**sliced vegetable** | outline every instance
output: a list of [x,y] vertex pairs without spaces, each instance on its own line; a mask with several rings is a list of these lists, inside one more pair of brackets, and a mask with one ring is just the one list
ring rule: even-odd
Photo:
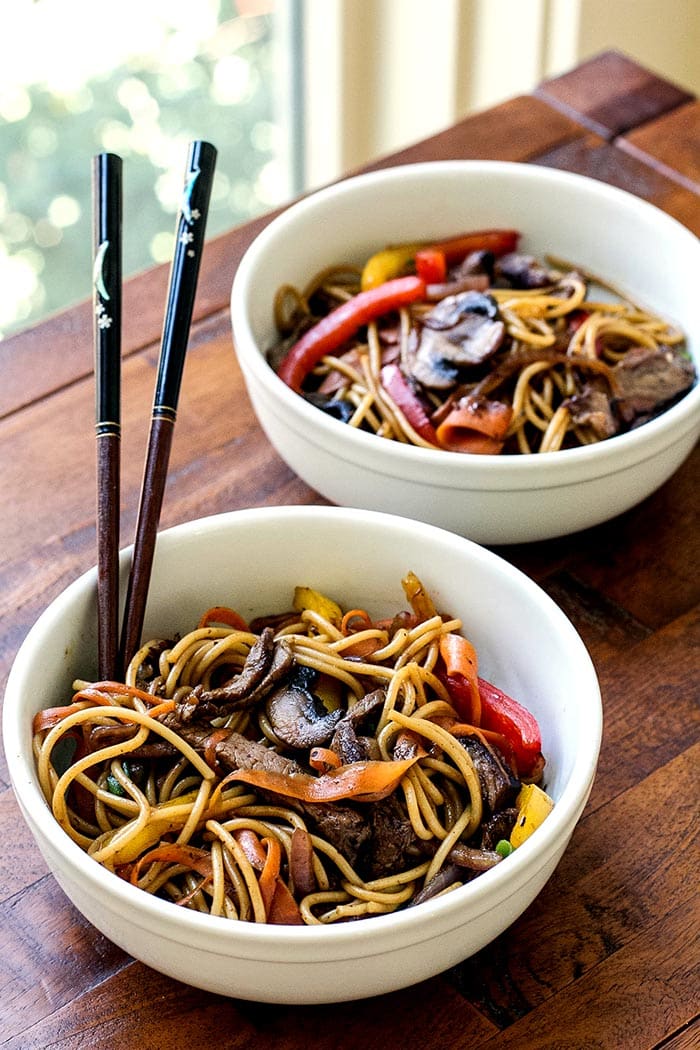
[[246,828],[239,828],[233,831],[233,836],[238,843],[252,867],[258,871],[262,871],[267,860],[268,854],[259,837],[252,829]]
[[304,925],[304,921],[298,906],[286,884],[282,879],[278,877],[275,890],[267,920],[270,924],[279,925]]
[[120,782],[111,773],[106,777],[105,784],[106,788],[109,793],[120,797],[125,797],[126,793]]
[[518,812],[514,826],[510,836],[510,843],[512,847],[517,848],[541,825],[554,806],[554,802],[541,788],[534,784],[526,784],[521,788],[516,801]]
[[513,252],[517,247],[520,235],[518,231],[510,229],[489,229],[491,230],[477,231],[433,243],[433,247],[444,252],[448,266],[462,261],[470,253],[476,251],[488,251],[498,256]]
[[491,229],[463,234],[436,242],[416,242],[388,247],[376,253],[366,262],[362,272],[361,285],[363,290],[371,289],[415,269],[419,276],[423,276],[419,267],[429,258],[434,262],[438,253],[442,255],[445,269],[440,277],[424,277],[427,283],[439,283],[445,280],[447,267],[460,262],[470,253],[476,251],[487,251],[499,256],[516,250],[520,235],[518,231],[507,229]]
[[416,252],[422,247],[420,243],[411,243],[386,248],[376,253],[366,262],[361,275],[361,290],[367,290],[377,287],[383,283],[413,270]]
[[337,628],[341,627],[343,616],[342,610],[336,602],[315,589],[303,586],[297,586],[294,591],[293,606],[295,611],[301,613],[307,610],[315,613],[331,623]]
[[425,410],[397,364],[388,364],[382,367],[380,375],[382,386],[406,418],[411,427],[426,441],[438,447],[438,438]]
[[234,610],[227,607],[219,606],[215,606],[207,610],[202,616],[198,624],[198,628],[204,628],[214,623],[225,625],[237,630],[248,631],[248,626],[245,620]]
[[163,843],[142,856],[132,868],[130,878],[131,882],[136,885],[143,867],[155,862],[161,862],[181,865],[195,871],[205,879],[211,879],[213,874],[211,854],[207,851],[187,845],[175,843]]
[[[85,703],[74,703],[72,704],[63,706],[48,708],[38,712],[34,717],[32,725],[32,732],[35,734],[44,730],[51,729],[65,718],[84,709]],[[104,698],[89,697],[92,703],[99,704],[104,703]]]
[[342,633],[346,636],[358,630],[364,630],[372,627],[372,621],[367,611],[363,609],[353,609],[347,611],[343,616],[341,626]]
[[431,598],[425,589],[420,579],[410,570],[401,581],[404,592],[419,622],[430,619],[438,614]]
[[464,453],[483,454],[498,454],[502,449],[513,414],[512,407],[505,403],[483,398],[478,399],[465,399],[451,411],[437,428],[436,435],[439,445],[448,450]]
[[326,773],[333,769],[337,769],[341,764],[341,759],[331,748],[318,746],[312,748],[309,753],[309,764],[312,768],[321,773]]
[[456,710],[460,717],[473,726],[480,727],[482,718],[482,708],[478,677],[478,660],[476,652],[471,643],[461,635],[451,633],[442,636],[439,643],[439,651],[445,666],[445,683]]
[[429,247],[418,250],[415,255],[415,262],[416,274],[428,285],[443,284],[447,276],[447,259],[444,251],[438,248]]
[[303,897],[315,891],[317,887],[317,882],[313,866],[314,848],[309,832],[297,826],[292,833],[289,860],[290,875],[295,894],[299,897]]
[[273,837],[269,837],[262,840],[267,850],[267,856],[263,870],[258,880],[268,923],[284,925],[302,925],[303,921],[299,908],[281,874],[282,849],[279,840]]
[[478,682],[481,705],[481,723],[483,727],[503,735],[512,748],[520,779],[538,780],[545,765],[541,747],[541,735],[537,720],[528,710],[497,687],[479,677]]
[[304,379],[325,355],[332,353],[354,336],[360,328],[381,316],[425,297],[425,284],[415,275],[389,281],[359,294],[336,308],[305,333],[291,348],[280,365],[278,375],[293,390],[300,392]]
[[237,770],[227,776],[227,781],[237,780],[291,798],[306,802],[327,802],[350,798],[360,801],[376,801],[385,797],[395,789],[409,768],[417,761],[417,757],[399,761],[367,761],[350,763],[317,778],[304,774],[288,774],[275,771],[258,769],[248,770]]

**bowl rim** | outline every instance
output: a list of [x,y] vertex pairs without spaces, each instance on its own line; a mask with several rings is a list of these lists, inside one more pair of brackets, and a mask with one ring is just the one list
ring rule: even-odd
[[[531,487],[534,469],[546,488],[570,485],[570,471],[576,469],[576,479],[600,477],[619,471],[622,462],[629,467],[653,456],[675,442],[700,423],[700,378],[679,401],[652,420],[633,430],[590,445],[561,450],[552,456],[535,453],[492,456],[427,449],[395,441],[378,441],[373,434],[350,427],[315,408],[288,387],[269,366],[255,339],[246,306],[258,261],[296,217],[312,214],[318,205],[350,195],[358,187],[410,179],[450,177],[457,173],[547,182],[554,192],[558,186],[578,186],[598,197],[641,212],[694,250],[700,265],[700,241],[690,229],[652,203],[618,187],[581,174],[521,162],[466,159],[409,163],[354,175],[313,192],[287,206],[259,232],[244,253],[234,275],[229,299],[234,346],[242,370],[283,407],[287,423],[313,443],[324,446],[343,441],[349,459],[354,456],[376,467],[380,460],[389,472],[407,478],[415,477],[416,470],[430,471],[432,481],[445,474],[447,484],[455,484],[455,478],[486,486],[504,478],[517,490]],[[693,358],[700,374],[700,352]]]
[[[542,606],[567,643],[578,668],[581,695],[586,696],[586,730],[561,797],[541,828],[503,863],[481,874],[478,878],[450,894],[430,900],[416,908],[371,917],[370,925],[354,923],[297,927],[268,926],[239,922],[178,908],[129,884],[95,862],[86,863],[86,853],[58,826],[38,786],[27,726],[20,720],[18,702],[22,684],[32,662],[34,642],[86,588],[94,588],[97,568],[89,569],[61,591],[37,619],[21,645],[9,673],[3,707],[4,745],[12,786],[26,820],[37,839],[44,838],[61,857],[63,864],[87,883],[96,898],[108,892],[113,904],[125,909],[146,926],[173,940],[187,938],[216,950],[235,948],[252,959],[270,949],[316,951],[328,959],[364,956],[397,944],[428,940],[457,923],[466,909],[469,922],[521,890],[518,883],[532,880],[545,863],[562,850],[584,808],[595,774],[602,733],[602,700],[595,668],[585,645],[566,615],[534,580],[500,556],[470,540],[433,525],[382,512],[306,505],[255,508],[217,514],[175,525],[158,533],[157,546],[176,545],[182,536],[200,540],[215,530],[255,526],[278,517],[301,526],[313,519],[328,523],[338,518],[408,531],[430,541],[431,537],[463,548],[470,558],[497,568]],[[128,557],[131,548],[126,547],[121,556]]]

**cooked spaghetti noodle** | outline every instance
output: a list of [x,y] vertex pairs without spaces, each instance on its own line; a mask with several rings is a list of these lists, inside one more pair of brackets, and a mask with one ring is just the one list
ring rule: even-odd
[[317,925],[391,912],[460,885],[501,860],[518,817],[517,799],[523,783],[538,780],[544,763],[539,752],[525,761],[507,732],[489,730],[478,686],[476,653],[460,633],[461,621],[438,614],[418,579],[410,572],[402,583],[412,610],[374,622],[364,610],[343,611],[319,592],[298,587],[292,612],[247,624],[231,609],[209,609],[196,627],[179,639],[150,641],[132,658],[123,682],[76,682],[72,703],[40,712],[34,719],[34,752],[42,791],[62,829],[96,861],[143,890],[197,911],[241,921]]
[[[426,285],[423,295],[356,326],[358,331],[312,362],[296,390],[315,405],[349,425],[395,441],[423,447],[475,453],[543,453],[598,442],[646,421],[676,401],[695,381],[695,370],[685,350],[684,334],[674,324],[645,309],[606,282],[563,261],[549,258],[546,267],[524,256],[537,271],[536,287],[525,287],[531,274],[499,272],[499,260],[473,264],[466,275],[457,266],[442,285]],[[285,284],[274,299],[274,320],[282,341],[268,353],[271,365],[278,370],[317,326],[325,333],[338,307],[360,301],[378,290],[364,291],[368,262],[364,270],[347,266],[325,269],[301,289]],[[487,353],[472,347],[482,340],[487,327],[503,330]],[[401,248],[380,253],[372,259],[396,252],[405,264],[402,273],[415,273],[414,260]],[[443,322],[447,305],[454,314],[454,327]],[[472,318],[474,332],[461,332],[466,318]],[[388,381],[386,365],[394,372]]]

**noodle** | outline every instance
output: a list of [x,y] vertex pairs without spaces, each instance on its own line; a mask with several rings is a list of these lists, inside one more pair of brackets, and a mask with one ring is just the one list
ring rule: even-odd
[[[440,286],[440,295],[397,307],[393,314],[370,320],[335,351],[325,353],[314,365],[299,392],[311,402],[351,426],[391,440],[424,448],[486,453],[544,453],[601,441],[632,426],[627,410],[617,411],[617,366],[624,366],[628,353],[641,350],[682,355],[683,364],[668,363],[680,373],[652,409],[634,408],[642,421],[667,407],[695,381],[695,372],[685,352],[684,334],[674,325],[636,303],[609,283],[566,262],[547,257],[551,270],[540,269],[549,282],[542,287],[521,288],[489,273],[490,286],[481,298],[490,302],[506,333],[500,346],[487,359],[463,359],[447,346],[444,359],[425,365],[431,354],[417,367],[425,326],[436,303],[459,299],[457,278]],[[285,340],[269,352],[270,363],[278,370],[300,334],[363,291],[362,271],[332,266],[316,276],[302,293],[287,284],[279,290],[274,311],[277,328]],[[397,363],[412,392],[413,404],[409,409],[381,377],[386,362]],[[571,410],[578,397],[587,398],[591,387],[606,394],[610,408],[603,420],[599,411]],[[447,415],[468,403],[475,413],[473,423],[440,427]],[[493,417],[485,424],[484,402],[497,405],[505,422],[501,433],[492,434]],[[590,296],[596,286],[615,301],[598,301]],[[436,366],[439,374],[430,381],[424,370]],[[444,380],[443,366],[454,373],[454,381]],[[282,308],[290,301],[295,305],[292,314]]]
[[[455,708],[439,647],[461,631],[461,621],[433,613],[433,603],[411,573],[402,583],[411,608],[388,620],[373,620],[360,608],[330,619],[333,603],[311,590],[307,608],[253,622],[248,630],[230,627],[195,628],[177,640],[153,640],[140,648],[126,671],[126,684],[75,682],[74,704],[41,712],[35,717],[33,746],[41,787],[60,827],[94,860],[142,890],[197,911],[237,921],[318,925],[391,912],[410,905],[451,862],[451,850],[461,842],[480,852],[485,867],[501,860],[485,842],[487,818],[506,820],[504,835],[515,822],[514,800],[522,782],[502,753],[495,761],[504,779],[502,803],[487,800],[477,766],[465,737],[464,716]],[[327,724],[319,759],[314,760],[314,744],[289,743],[289,735]],[[302,695],[297,722],[291,729],[276,707],[276,697],[293,703]],[[461,869],[449,885],[460,886],[483,868]],[[239,757],[252,748],[249,764]]]

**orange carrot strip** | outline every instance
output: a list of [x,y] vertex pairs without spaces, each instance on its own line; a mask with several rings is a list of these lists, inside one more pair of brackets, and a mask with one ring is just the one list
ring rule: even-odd
[[209,734],[204,743],[204,757],[205,761],[210,768],[215,771],[217,770],[216,747],[218,743],[230,736],[231,730],[221,727]]
[[161,703],[150,709],[148,713],[150,717],[157,718],[164,714],[170,713],[176,706],[175,700],[171,699],[160,702]]
[[309,753],[309,763],[311,767],[319,772],[324,773],[328,772],[332,769],[337,769],[341,764],[341,758],[331,749],[318,746],[311,749]]
[[145,866],[155,862],[161,862],[179,864],[194,870],[205,879],[212,879],[212,863],[210,854],[206,851],[190,846],[173,843],[158,846],[142,856],[133,866],[130,877],[132,884],[137,884],[141,869]]
[[[360,609],[353,609],[345,613],[341,622],[341,630],[343,635],[347,635],[357,630],[366,629],[372,627],[372,622],[367,611]],[[354,620],[359,620],[362,622],[357,626],[353,626]]]
[[441,447],[455,452],[483,454],[497,454],[501,451],[512,416],[512,407],[504,403],[490,400],[474,400],[464,400],[452,410],[437,428],[437,439]]
[[235,629],[246,631],[248,630],[248,624],[236,611],[228,607],[218,606],[214,606],[205,611],[201,617],[198,624],[199,629],[204,628],[213,623],[217,623],[229,626]]
[[381,640],[377,638],[366,638],[358,641],[350,645],[343,649],[343,657],[352,656],[366,659],[379,649],[383,644]]
[[313,845],[308,831],[297,826],[292,833],[290,855],[290,873],[295,892],[302,897],[314,892],[317,887],[313,866]]
[[267,837],[262,840],[262,844],[266,849],[266,857],[263,868],[258,880],[259,886],[265,909],[265,913],[268,920],[280,870],[281,862],[281,847],[277,838]]
[[141,700],[151,705],[160,703],[162,698],[133,686],[113,681],[103,681],[91,683],[83,689],[74,694],[73,700],[85,699],[94,701],[96,694],[124,694]]
[[304,774],[286,774],[269,770],[237,770],[230,774],[230,778],[288,797],[308,802],[326,802],[349,798],[359,801],[376,801],[385,797],[395,789],[406,772],[417,761],[417,757],[398,761],[366,761],[347,764],[317,778]]
[[285,882],[279,876],[276,881],[275,888],[268,916],[268,923],[278,925],[304,925],[304,921],[298,906]]
[[[73,703],[69,705],[54,707],[45,709],[37,713],[34,717],[32,725],[34,734],[52,728],[64,719],[72,714],[84,709],[80,703]],[[82,698],[89,701],[97,706],[101,706],[103,701],[94,696]]]

